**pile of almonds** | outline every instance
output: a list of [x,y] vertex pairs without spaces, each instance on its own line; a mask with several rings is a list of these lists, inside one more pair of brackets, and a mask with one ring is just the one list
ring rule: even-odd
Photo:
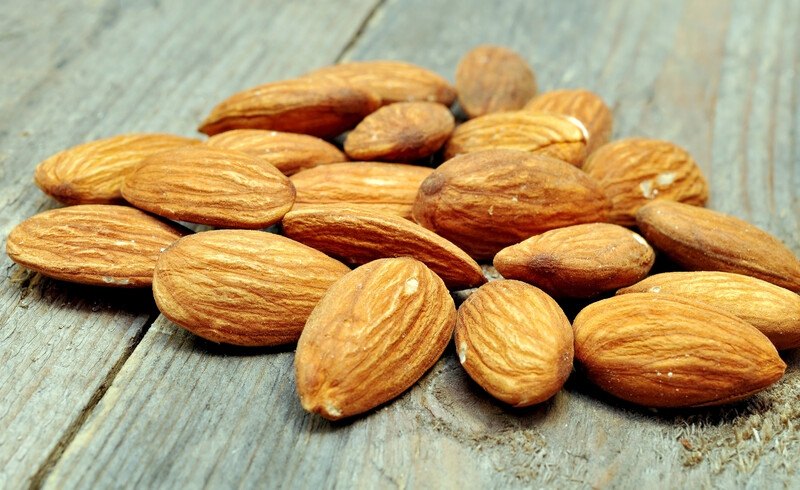
[[[457,68],[455,87],[425,68],[396,61],[349,62],[317,70],[296,79],[270,83],[237,93],[217,105],[199,128],[210,137],[204,141],[163,134],[128,134],[90,142],[63,151],[38,164],[34,180],[45,193],[70,206],[43,212],[19,224],[7,237],[7,254],[18,264],[56,279],[100,286],[151,287],[159,310],[174,323],[209,341],[242,346],[297,344],[295,368],[299,398],[305,409],[333,420],[364,413],[403,393],[437,362],[453,337],[458,358],[469,375],[490,394],[513,407],[540,403],[558,393],[578,360],[578,372],[615,397],[648,407],[690,407],[721,404],[743,399],[779,380],[786,367],[776,350],[800,347],[800,260],[775,237],[737,218],[704,208],[709,188],[697,164],[685,150],[669,142],[640,138],[611,141],[613,114],[599,96],[586,90],[558,90],[537,95],[536,77],[526,61],[510,49],[481,45],[465,55]],[[687,271],[648,276],[658,251]],[[555,299],[590,298],[572,324]],[[491,262],[505,279],[487,282],[479,263]],[[450,291],[478,288],[456,309]],[[459,125],[450,109],[456,98],[467,120]],[[192,233],[185,222],[221,229]]]

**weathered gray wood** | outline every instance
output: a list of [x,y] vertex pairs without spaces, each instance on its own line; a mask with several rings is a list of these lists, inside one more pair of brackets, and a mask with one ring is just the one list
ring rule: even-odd
[[[0,246],[5,250],[5,238],[15,224],[38,211],[56,206],[31,183],[35,163],[60,149],[91,139],[129,131],[162,131],[192,135],[198,122],[214,103],[235,90],[280,77],[297,74],[332,61],[351,40],[375,4],[375,0],[352,0],[334,3],[221,1],[203,2],[48,2],[46,6],[32,2],[3,2],[0,20],[0,168]],[[2,254],[0,285],[0,464],[0,488],[12,488],[39,481],[101,396],[155,316],[150,291],[112,291],[72,286],[25,273]]]

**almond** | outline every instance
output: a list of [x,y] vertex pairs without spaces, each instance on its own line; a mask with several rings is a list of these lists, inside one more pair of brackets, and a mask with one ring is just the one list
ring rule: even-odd
[[123,197],[135,206],[171,219],[223,227],[246,228],[264,228],[280,220],[291,207],[294,201],[295,192],[290,180],[274,167],[259,158],[241,152],[198,146],[151,155],[127,177],[122,188]]
[[407,102],[388,105],[367,116],[347,137],[344,144],[345,151],[350,158],[358,160],[411,161],[428,157],[440,149],[453,131],[455,124],[453,115],[448,108],[441,104],[429,102]]
[[301,170],[325,164],[347,161],[347,157],[335,146],[321,139],[307,135],[282,132],[250,129],[227,131],[210,137],[206,142],[208,146],[216,148],[241,151],[262,159],[271,164],[286,175],[291,175]]
[[575,355],[591,381],[614,396],[646,407],[683,407],[719,405],[744,399],[777,381],[783,374],[786,367],[774,347],[764,335],[748,323],[723,311],[705,304],[666,294],[630,293],[593,303],[580,312],[574,321]]
[[452,335],[456,313],[452,299],[440,278],[420,262],[410,258],[379,259],[355,269],[333,285],[320,301],[309,318],[298,343],[295,359],[296,385],[303,409],[332,420],[348,417],[368,411],[396,397],[415,383],[441,356]]
[[306,75],[308,77],[331,76],[344,80],[351,85],[376,94],[380,98],[382,106],[397,102],[422,101],[436,102],[449,106],[454,102],[456,95],[455,90],[449,82],[434,72],[414,64],[399,61],[379,60],[346,62],[316,70]]
[[472,118],[490,113],[519,110],[536,94],[537,86],[535,75],[526,60],[512,50],[501,46],[481,45],[471,50],[462,57],[456,69],[456,87],[460,104],[468,116]]
[[557,303],[540,289],[521,282],[510,280],[497,280],[480,287],[459,307],[455,331],[455,343],[460,362],[472,379],[497,399],[516,407],[522,407],[543,402],[559,391],[572,371],[573,361],[573,333],[569,321]]
[[673,294],[714,306],[744,320],[757,328],[780,350],[800,347],[800,296],[786,289],[758,279],[738,274],[710,271],[698,271],[696,272],[677,272],[657,274],[647,278],[629,287],[619,290],[617,294],[641,292]]
[[169,224],[134,208],[115,205],[89,204],[51,210],[35,215],[16,226],[9,235],[6,244],[7,255],[16,263],[49,277],[61,280],[91,285],[125,287],[148,287],[152,284],[153,271],[160,252],[189,231],[176,225]]
[[283,218],[283,230],[286,236],[339,259],[348,264],[360,265],[376,259],[407,256],[421,261],[440,277],[450,289],[464,289],[478,286],[486,282],[480,266],[463,251],[445,239],[422,227],[398,216],[356,208],[351,209],[322,206],[310,207],[290,212]]
[[295,342],[313,308],[329,287],[350,270],[345,265],[317,251],[282,236],[256,230],[218,230],[198,233],[180,240],[162,254],[156,266],[153,282],[153,293],[159,310],[174,323],[199,336],[213,342],[245,346],[270,346]]
[[587,297],[636,283],[647,275],[655,260],[655,252],[641,236],[621,226],[604,223],[588,223],[551,230],[501,250],[494,258],[494,266],[504,278],[517,279],[538,286],[548,293],[557,297]]
[[294,209],[302,209],[307,206],[315,206],[331,204],[362,208],[394,214],[406,218],[411,218],[411,211],[420,183],[433,172],[430,168],[412,165],[372,162],[348,162],[322,166],[300,172],[290,178],[297,191]]
[[640,207],[655,199],[671,200],[703,207],[708,197],[708,186],[701,171],[688,152],[675,144],[665,141],[637,138],[618,140],[602,146],[589,157],[582,169],[598,181],[613,203],[612,222],[627,226],[635,224],[635,214]]
[[418,223],[451,241],[477,260],[491,258],[501,249],[548,230],[580,223],[606,221],[610,204],[592,178],[570,164],[547,157],[513,150],[491,150],[457,157],[443,164],[427,177],[420,187],[413,211],[414,218]]
[[609,141],[613,128],[613,114],[601,97],[590,91],[582,89],[563,89],[542,93],[529,102],[523,109],[535,112],[551,112],[573,117],[582,122],[588,134],[587,154],[590,154]]
[[334,137],[354,127],[367,115],[379,107],[380,101],[374,94],[332,77],[316,77],[281,81],[265,84],[237,93],[217,105],[199,128],[200,132],[211,135],[234,129],[261,129],[301,133],[326,138]]
[[152,154],[189,145],[198,144],[199,140],[168,134],[126,134],[88,142],[62,151],[41,162],[37,167],[35,173],[35,183],[46,193],[64,204],[123,203],[120,188],[126,176],[146,157]]
[[657,200],[641,208],[637,214],[637,224],[648,242],[668,256],[673,261],[690,270],[722,271],[742,274],[758,278],[796,292],[800,292],[800,260],[793,252],[774,236],[738,218],[715,211],[665,200]]

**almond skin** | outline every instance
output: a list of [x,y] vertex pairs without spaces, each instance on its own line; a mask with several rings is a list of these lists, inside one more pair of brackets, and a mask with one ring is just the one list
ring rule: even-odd
[[573,117],[582,122],[589,135],[587,149],[587,154],[590,154],[609,141],[613,130],[613,114],[601,97],[590,91],[582,89],[563,89],[542,93],[529,102],[524,109],[536,112],[550,112]]
[[198,233],[180,240],[162,254],[156,266],[153,282],[153,293],[159,310],[174,323],[199,336],[213,342],[244,346],[272,346],[296,342],[312,309],[330,286],[349,271],[348,267],[317,251],[282,236],[256,230],[218,230]]
[[450,289],[459,290],[478,286],[486,282],[480,266],[463,251],[445,239],[418,225],[398,216],[356,208],[338,208],[330,206],[305,208],[287,213],[283,220],[283,231],[286,236],[339,259],[348,264],[360,265],[377,259],[407,256],[421,261],[440,277]]
[[665,200],[657,200],[641,208],[637,214],[637,225],[649,243],[686,269],[731,272],[755,277],[796,292],[800,292],[800,259],[776,237],[738,218],[715,211]]
[[655,260],[655,252],[641,236],[621,226],[605,223],[588,223],[551,230],[501,250],[494,258],[494,266],[503,277],[520,280],[542,288],[547,293],[557,297],[590,297],[600,293],[636,283],[647,275]]
[[295,359],[296,385],[303,409],[328,419],[335,420],[363,413],[396,397],[414,384],[441,356],[452,335],[456,314],[453,301],[441,279],[420,262],[410,258],[393,258],[373,261],[354,270],[333,285],[320,301],[309,318],[298,343]]
[[62,151],[44,160],[37,166],[34,177],[37,185],[44,192],[61,202],[69,205],[80,204],[100,204],[123,203],[120,187],[125,178],[146,157],[152,154],[189,145],[199,144],[199,140],[168,134],[124,134],[85,143]]
[[154,267],[161,251],[190,231],[182,227],[170,224],[139,210],[125,206],[99,204],[95,205],[79,205],[47,211],[36,215],[22,222],[11,231],[6,242],[7,255],[16,263],[49,277],[61,280],[91,285],[119,287],[150,287],[152,280]]
[[414,205],[413,216],[418,223],[451,241],[477,260],[492,258],[501,249],[548,230],[586,222],[601,222],[607,219],[610,204],[594,181],[579,169],[562,161],[538,155],[512,150],[492,150],[459,156],[442,164],[421,185]]
[[137,207],[171,219],[223,227],[242,228],[264,228],[278,221],[293,205],[295,192],[290,180],[274,167],[259,158],[241,152],[199,146],[151,155],[127,177],[123,185],[122,191],[124,198]]
[[651,276],[627,288],[620,289],[616,294],[623,294],[639,292],[672,294],[711,305],[727,312],[751,324],[768,337],[778,350],[790,349],[800,347],[800,296],[786,289],[756,278],[733,273],[709,271],[661,273]]
[[420,185],[434,170],[426,167],[411,165],[374,162],[347,162],[322,166],[300,172],[290,177],[297,193],[293,210],[297,210],[309,206],[332,205],[343,205],[394,214],[409,219],[415,198]]
[[612,395],[636,404],[651,407],[685,407],[719,405],[744,399],[774,383],[783,375],[786,366],[769,340],[750,324],[723,311],[705,304],[666,294],[630,293],[593,303],[580,312],[574,321],[575,355],[591,381]]
[[384,60],[348,62],[318,69],[306,75],[306,77],[333,76],[342,80],[351,85],[375,94],[380,100],[381,106],[397,102],[424,101],[441,103],[449,107],[456,98],[455,88],[446,80],[439,75],[420,66],[405,62]]
[[514,51],[501,46],[482,45],[474,48],[464,55],[456,70],[456,86],[460,105],[468,116],[472,118],[490,113],[519,110],[536,94],[537,86],[535,75],[526,60]]
[[518,281],[497,279],[481,287],[459,306],[455,331],[455,343],[460,362],[472,379],[497,399],[516,407],[524,407],[545,401],[559,391],[572,371],[573,361],[573,333],[569,321],[557,303],[540,289]]
[[412,161],[428,157],[440,149],[450,136],[455,126],[454,117],[448,108],[441,104],[429,102],[407,102],[388,105],[367,116],[347,137],[344,144],[345,153],[354,160]]
[[233,129],[262,129],[307,134],[324,138],[334,137],[354,127],[366,116],[380,106],[380,101],[374,94],[332,77],[316,77],[281,81],[265,84],[235,94],[216,106],[200,127],[199,131],[209,136]]
[[700,169],[690,155],[682,148],[670,142],[639,138],[631,138],[613,142],[601,147],[591,155],[582,168],[598,181],[613,204],[611,221],[626,226],[634,226],[636,211],[642,206],[656,199],[671,200],[699,206],[704,206],[708,198],[708,185]]
[[523,151],[559,159],[580,167],[586,158],[587,134],[581,123],[573,118],[557,114],[537,113],[522,111],[490,114],[476,118],[462,124],[455,129],[444,150],[445,159],[449,159],[461,154],[494,149],[507,149]]
[[347,161],[347,157],[335,146],[321,139],[307,135],[282,132],[250,129],[228,131],[212,136],[206,141],[206,145],[215,148],[241,151],[260,158],[273,165],[285,175],[291,175],[301,170],[325,164]]

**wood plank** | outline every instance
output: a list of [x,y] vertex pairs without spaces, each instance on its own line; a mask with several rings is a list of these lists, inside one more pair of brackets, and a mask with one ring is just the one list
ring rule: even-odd
[[[45,12],[32,2],[12,2],[4,6],[0,22],[0,113],[0,234],[4,251],[6,234],[23,218],[56,205],[32,185],[32,170],[38,161],[63,148],[91,139],[128,131],[163,131],[191,135],[202,116],[217,101],[235,90],[284,76],[298,74],[333,60],[347,46],[376,1],[358,0],[319,5],[308,2],[271,2],[258,5],[245,0],[219,1],[207,2],[123,3],[115,1],[83,2],[50,2]],[[16,488],[41,479],[47,466],[56,460],[155,317],[156,311],[149,291],[112,291],[74,286],[25,273],[3,254],[0,266],[5,273],[0,279],[0,360],[3,366],[0,382],[0,488]]]
[[[789,371],[783,382],[748,402],[730,408],[680,412],[642,410],[610,399],[575,375],[552,401],[526,410],[510,410],[492,401],[463,373],[451,348],[432,371],[400,399],[362,418],[335,425],[302,412],[294,391],[291,351],[249,351],[214,346],[182,331],[160,317],[124,366],[46,482],[47,487],[134,485],[152,486],[423,487],[459,488],[598,487],[648,488],[793,486],[791,468],[798,458],[799,354],[788,354]],[[378,11],[347,55],[348,59],[399,58],[429,66],[451,78],[461,53],[478,42],[496,42],[514,47],[534,63],[542,89],[583,86],[597,90],[614,106],[617,115],[616,136],[641,135],[671,139],[692,150],[711,179],[714,206],[750,218],[783,238],[799,252],[797,204],[800,92],[793,76],[800,60],[797,50],[798,26],[786,20],[798,18],[798,2],[773,2],[755,11],[747,2],[606,2],[600,9],[595,2],[483,2],[433,3],[422,0],[391,1]]]

